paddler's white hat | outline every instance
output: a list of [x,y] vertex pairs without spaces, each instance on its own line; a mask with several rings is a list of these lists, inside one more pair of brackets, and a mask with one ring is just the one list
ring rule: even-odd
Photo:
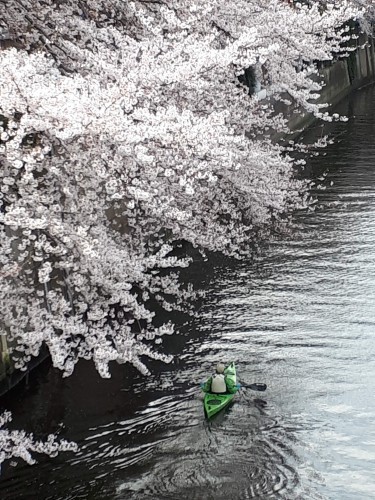
[[225,367],[225,365],[221,363],[218,363],[216,366],[216,373],[220,374],[224,373]]

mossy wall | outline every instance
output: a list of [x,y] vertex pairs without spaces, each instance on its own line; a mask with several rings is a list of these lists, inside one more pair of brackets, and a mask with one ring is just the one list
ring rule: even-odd
[[7,340],[5,335],[0,335],[0,394],[6,391],[1,390],[3,386],[6,387],[8,386],[8,379],[11,374],[13,370],[12,362],[10,358]]

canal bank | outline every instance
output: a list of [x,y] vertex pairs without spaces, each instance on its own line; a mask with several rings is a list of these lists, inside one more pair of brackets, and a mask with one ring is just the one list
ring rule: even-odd
[[[327,103],[330,106],[322,111],[328,111],[346,97],[353,91],[370,84],[375,81],[375,48],[374,39],[365,34],[360,34],[358,39],[352,41],[357,50],[350,52],[348,57],[318,64],[320,73],[318,79],[324,83],[318,103],[323,104]],[[289,117],[289,123],[290,129],[298,135],[299,133],[316,121],[315,117],[307,113],[297,113],[298,109],[292,106],[280,106],[279,110],[283,112],[285,116]]]

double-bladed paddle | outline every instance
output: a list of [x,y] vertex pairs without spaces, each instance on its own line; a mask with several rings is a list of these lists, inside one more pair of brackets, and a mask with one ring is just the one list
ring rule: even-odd
[[[239,389],[243,387],[243,388],[247,388],[255,391],[259,391],[262,392],[266,390],[268,385],[259,383],[245,384],[242,383],[237,385],[241,386],[237,388]],[[205,383],[201,383],[200,386],[202,389]]]

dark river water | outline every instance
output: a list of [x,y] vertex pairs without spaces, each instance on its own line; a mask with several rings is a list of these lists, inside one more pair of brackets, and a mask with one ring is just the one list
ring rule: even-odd
[[[146,379],[127,366],[114,365],[111,380],[100,380],[90,363],[81,363],[72,377],[64,379],[46,363],[31,374],[28,389],[22,384],[3,399],[0,405],[14,412],[14,426],[33,431],[39,436],[59,429],[61,436],[77,441],[80,447],[78,454],[65,454],[53,459],[41,457],[37,465],[31,467],[15,460],[5,466],[0,481],[0,499],[109,499],[160,500],[249,499],[366,500],[375,498],[375,115],[375,90],[370,87],[357,92],[338,109],[351,117],[349,122],[331,126],[337,141],[321,157],[311,159],[313,176],[327,174],[317,192],[318,207],[315,212],[297,214],[291,235],[276,238],[248,262],[216,261],[203,263],[189,271],[194,280],[208,291],[198,317],[180,324],[181,335],[168,339],[168,348],[176,354],[176,361],[168,366],[152,362],[153,375]],[[206,378],[216,362],[235,360],[242,383],[265,382],[269,387],[262,394],[243,388],[232,406],[209,422],[205,420],[198,384]]]

